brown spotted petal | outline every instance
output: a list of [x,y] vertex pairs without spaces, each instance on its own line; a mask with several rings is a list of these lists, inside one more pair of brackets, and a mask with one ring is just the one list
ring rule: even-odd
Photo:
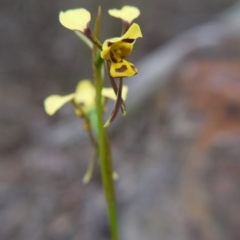
[[138,71],[134,64],[123,59],[120,62],[116,63],[112,62],[110,68],[110,73],[113,78],[130,77],[135,75],[139,72]]

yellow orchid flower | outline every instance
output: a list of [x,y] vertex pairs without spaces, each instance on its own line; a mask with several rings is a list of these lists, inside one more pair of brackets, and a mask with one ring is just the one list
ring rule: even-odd
[[104,59],[110,61],[110,74],[113,78],[117,78],[134,76],[138,72],[136,67],[135,67],[133,63],[126,61],[125,58],[126,57],[130,55],[132,51],[134,43],[135,43],[137,38],[142,37],[142,34],[140,28],[138,24],[134,23],[130,27],[126,33],[121,37],[113,38],[105,40],[102,47],[101,56]]
[[108,10],[108,13],[112,16],[116,18],[119,18],[126,22],[130,23],[129,24],[140,15],[140,13],[139,9],[133,6],[123,6],[122,9],[112,9]]
[[[52,95],[46,98],[44,102],[44,106],[46,113],[50,115],[54,115],[59,109],[67,103],[70,102],[72,103],[75,109],[75,113],[79,116],[85,118],[85,123],[83,124],[83,128],[88,131],[92,143],[96,148],[96,141],[92,134],[90,127],[94,130],[95,134],[98,135],[97,129],[96,105],[95,101],[96,95],[96,91],[94,86],[90,80],[85,79],[78,82],[75,93],[69,94],[64,96],[58,95]],[[86,184],[89,182],[92,176],[97,159],[95,154],[83,178],[83,183]],[[107,99],[111,99],[116,100],[117,98],[115,93],[112,88],[102,88],[102,100],[104,105]],[[125,101],[128,89],[127,86],[123,86],[122,91],[122,97]],[[112,175],[113,179],[117,181],[118,177],[117,172],[113,172]]]
[[62,25],[67,28],[71,30],[73,30],[80,31],[84,33],[85,30],[88,29],[88,24],[90,23],[91,17],[90,13],[85,9],[84,8],[81,8],[77,9],[71,9],[64,12],[62,10],[59,14],[59,20]]
[[[45,110],[48,115],[54,115],[60,108],[66,104],[66,103],[71,102],[73,103],[75,107],[75,111],[77,115],[83,117],[88,116],[89,112],[93,109],[95,109],[95,103],[96,91],[94,86],[91,82],[90,80],[80,80],[76,88],[76,92],[65,96],[57,95],[52,95],[46,98],[44,102],[44,106]],[[112,88],[104,88],[103,87],[102,92],[103,102],[105,98],[116,100],[116,96]],[[127,92],[128,90],[127,86],[123,86],[122,97],[124,99],[126,99]]]

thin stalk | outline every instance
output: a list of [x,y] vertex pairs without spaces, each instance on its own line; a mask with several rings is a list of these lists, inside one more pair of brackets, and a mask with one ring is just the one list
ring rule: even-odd
[[110,146],[108,136],[105,129],[103,128],[103,124],[104,124],[102,115],[103,111],[101,91],[102,91],[103,81],[101,74],[101,66],[96,66],[95,71],[95,75],[96,97],[97,115],[98,121],[98,148],[100,163],[101,173],[104,191],[107,205],[109,221],[110,225],[112,240],[119,240],[118,234],[117,211],[114,186],[112,175],[113,171],[112,162]]
[[[101,174],[104,191],[105,195],[109,221],[111,233],[111,240],[119,240],[118,233],[117,210],[114,185],[112,175],[113,171],[112,164],[111,152],[110,148],[109,139],[106,131],[103,127],[103,109],[102,96],[101,94],[104,80],[102,74],[103,61],[100,56],[100,50],[99,52],[100,47],[95,45],[93,48],[93,70],[95,83],[96,93],[97,122],[98,134],[98,151],[100,163]],[[99,7],[94,29],[94,36],[99,39],[99,32],[101,12],[101,8]]]

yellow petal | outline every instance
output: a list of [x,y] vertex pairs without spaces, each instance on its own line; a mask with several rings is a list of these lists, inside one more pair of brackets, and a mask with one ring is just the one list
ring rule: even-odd
[[117,63],[111,62],[110,73],[113,78],[122,77],[129,77],[133,76],[138,73],[138,71],[136,67],[131,63],[123,59],[121,62]]
[[75,99],[74,97],[75,102],[79,104],[84,113],[87,114],[89,110],[93,108],[95,105],[95,99],[96,93],[95,88],[90,80],[88,80],[84,79],[86,80],[82,80],[78,83],[75,94]]
[[[103,88],[102,91],[102,96],[110,99],[115,100],[117,99],[116,95],[113,89],[111,88]],[[125,102],[127,96],[128,88],[126,85],[123,85],[122,90],[122,98]]]
[[131,6],[123,6],[122,9],[110,9],[108,12],[111,16],[122,19],[124,21],[126,21],[130,23],[140,15],[140,12],[138,8]]
[[[113,43],[117,42],[121,40],[121,37],[114,37],[116,38],[112,38],[105,40],[102,46],[102,49],[104,50],[109,49],[110,49],[110,46],[109,45]],[[103,51],[101,53],[102,54]]]
[[120,62],[122,58],[124,58],[130,55],[132,51],[133,47],[133,45],[131,44],[119,41],[115,43],[110,46],[112,47],[106,49],[101,52],[101,58],[106,59],[104,60],[109,60],[112,62]]
[[102,91],[102,93],[101,93],[103,97],[109,98],[113,100],[116,100],[116,95],[113,89],[111,88],[103,88]]
[[136,39],[140,37],[142,37],[142,33],[139,25],[135,23],[133,23],[128,30],[121,38],[122,40],[125,39]]
[[[139,25],[135,23],[133,23],[128,30],[122,37],[118,37],[112,38],[105,40],[102,46],[103,51],[104,50],[109,48],[114,44],[118,42],[123,40],[123,41],[127,39],[131,39],[135,40],[140,37],[142,37],[142,33]],[[132,42],[135,43],[135,42],[136,41]]]
[[74,98],[75,94],[71,94],[64,96],[56,95],[52,95],[46,98],[44,102],[44,107],[47,114],[51,115],[55,114],[55,112],[59,110],[63,105],[70,101]]
[[[128,54],[123,54],[127,56],[130,54],[134,43],[137,38],[142,37],[142,33],[139,25],[135,23],[133,24],[132,24],[126,33],[121,37],[112,38],[105,40],[102,46],[103,51],[101,51],[101,57],[104,59],[109,60],[110,58],[110,50],[115,49],[122,47],[126,46],[124,47],[128,50]],[[123,52],[125,51],[120,50]]]
[[[112,45],[110,51],[111,49],[110,59],[111,61],[118,62],[123,58],[124,58],[130,55],[132,51],[133,47],[133,42],[134,44],[135,40],[131,39],[130,38],[131,42],[132,43],[124,42],[124,40],[118,41],[120,42],[115,43]],[[128,38],[127,42],[129,40]]]
[[86,9],[80,8],[78,9],[71,9],[64,12],[62,10],[59,15],[59,20],[62,25],[67,28],[71,30],[78,30],[82,32],[87,28],[87,26],[91,19],[91,15],[90,14]]
[[[101,51],[101,58],[106,59],[104,60],[109,60],[112,62],[120,62],[122,58],[124,58],[130,55],[132,51],[133,47],[134,42],[135,44],[135,39],[120,39],[120,40],[114,43],[110,42],[112,45],[109,47],[102,50],[104,51]],[[109,44],[109,41],[108,42]]]
[[[102,59],[109,60],[110,58],[110,48],[106,47],[107,45],[107,43],[106,45],[104,41],[103,47],[103,51],[101,51],[100,55]],[[104,47],[105,44],[106,46]]]

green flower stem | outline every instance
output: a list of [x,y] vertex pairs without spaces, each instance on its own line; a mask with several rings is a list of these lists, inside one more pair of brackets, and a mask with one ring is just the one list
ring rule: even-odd
[[101,72],[102,65],[102,61],[99,61],[99,53],[95,55],[95,64],[94,70],[95,74],[96,98],[97,113],[98,125],[98,151],[99,155],[101,172],[103,187],[104,189],[107,206],[111,232],[112,240],[119,240],[118,234],[117,211],[114,186],[112,175],[113,171],[112,166],[112,160],[110,147],[108,135],[106,129],[102,127],[104,126],[103,117],[103,113],[102,98],[101,93],[103,85],[103,80]]

